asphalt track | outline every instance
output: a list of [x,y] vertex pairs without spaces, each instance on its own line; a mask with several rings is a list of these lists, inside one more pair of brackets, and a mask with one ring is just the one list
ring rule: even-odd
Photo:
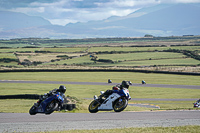
[[32,116],[27,113],[0,113],[0,133],[9,132],[34,132],[55,131],[85,129],[111,129],[115,128],[134,127],[171,127],[175,126],[194,125],[200,125],[200,111],[196,110],[191,111],[164,111],[132,112],[119,112],[121,113],[109,112],[97,113],[93,114],[89,113],[54,113],[50,115],[39,114]]

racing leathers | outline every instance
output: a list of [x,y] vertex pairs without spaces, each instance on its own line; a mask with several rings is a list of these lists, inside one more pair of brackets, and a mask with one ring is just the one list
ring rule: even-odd
[[40,96],[38,103],[37,101],[38,105],[39,106],[41,102],[49,97],[58,93],[59,91],[60,93],[60,94],[64,99],[65,97],[64,93],[60,92],[59,89],[54,89],[52,90],[48,92],[50,93],[45,93],[45,94]]
[[112,90],[107,90],[107,91],[98,97],[101,99],[103,97],[107,98],[108,97],[113,93],[125,88],[129,89],[127,88],[129,88],[129,84],[131,84],[127,81],[122,81],[121,85],[119,84],[115,86],[112,87]]

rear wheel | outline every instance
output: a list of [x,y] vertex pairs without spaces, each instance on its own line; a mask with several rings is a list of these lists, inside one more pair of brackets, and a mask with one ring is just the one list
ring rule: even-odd
[[58,107],[58,103],[56,101],[52,101],[46,106],[45,113],[46,114],[50,114],[54,112]]
[[30,108],[29,113],[31,115],[35,115],[36,113],[36,107],[34,105]]
[[128,103],[127,99],[123,97],[118,99],[114,102],[113,107],[114,111],[117,112],[121,112],[122,111],[127,107]]
[[100,104],[95,100],[93,100],[90,104],[88,108],[88,109],[90,113],[94,113],[98,112],[98,108]]

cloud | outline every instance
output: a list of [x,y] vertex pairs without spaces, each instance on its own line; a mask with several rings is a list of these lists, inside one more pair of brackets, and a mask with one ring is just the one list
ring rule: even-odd
[[104,3],[95,3],[100,6],[113,7],[117,8],[122,7],[122,8],[129,7],[142,6],[150,4],[154,4],[159,3],[158,1],[154,0],[111,0],[111,1]]
[[158,4],[167,3],[200,3],[200,0],[18,0],[16,3],[16,0],[0,0],[0,10],[6,10],[25,13],[26,14],[36,16],[40,16],[48,20],[53,24],[65,25],[66,24],[72,22],[70,23],[81,22],[85,22],[93,20],[102,20],[112,16],[125,16],[141,8]]
[[200,3],[200,0],[159,0],[161,4],[162,3]]
[[47,19],[53,24],[57,24],[64,25],[71,22],[71,23],[78,22],[85,22],[93,20],[100,20],[105,19],[111,16],[124,16],[136,10],[134,9],[127,9],[119,8],[121,7],[115,8],[119,5],[112,6],[109,6],[109,1],[106,7],[102,4],[107,2],[107,0],[103,1],[104,0],[100,0],[102,3],[101,5],[98,1],[100,1],[98,0],[60,0],[49,3],[50,2],[43,2],[35,1],[31,3],[28,4],[27,7],[15,7],[9,10],[14,11],[25,13],[29,15],[37,16],[41,16]]

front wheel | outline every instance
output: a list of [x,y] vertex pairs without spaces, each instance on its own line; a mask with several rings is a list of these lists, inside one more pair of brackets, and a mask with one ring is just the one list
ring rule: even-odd
[[118,99],[114,102],[113,107],[114,111],[117,112],[121,112],[122,111],[127,107],[128,103],[127,99],[123,97]]
[[98,108],[100,104],[95,100],[93,100],[90,104],[88,108],[88,109],[90,113],[94,113],[98,112]]
[[58,107],[58,103],[56,101],[52,101],[46,106],[45,113],[46,114],[50,114],[54,112]]
[[30,108],[29,113],[31,115],[35,115],[37,113],[36,110],[37,106],[36,108],[34,105]]

